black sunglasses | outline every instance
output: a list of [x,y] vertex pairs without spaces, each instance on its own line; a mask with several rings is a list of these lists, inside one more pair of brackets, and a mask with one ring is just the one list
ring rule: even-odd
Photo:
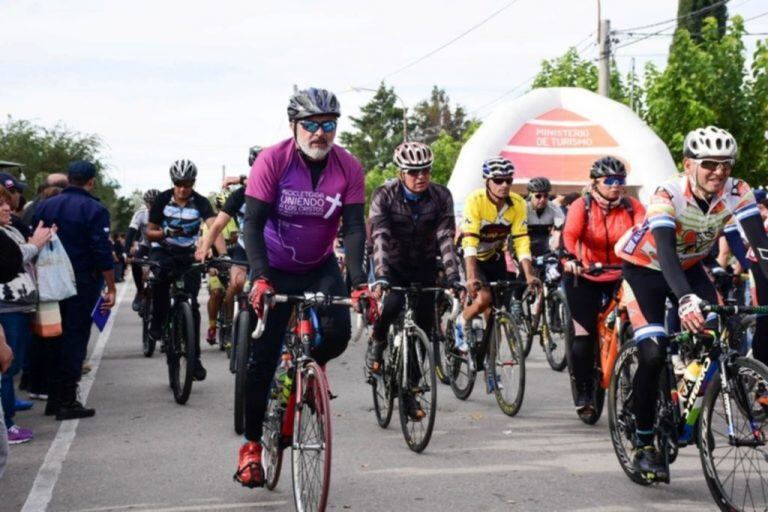
[[548,196],[547,194],[543,193],[537,193],[533,196],[537,199],[547,198]]
[[308,120],[303,120],[298,123],[309,133],[315,133],[320,127],[324,133],[327,133],[335,131],[337,127],[337,120],[329,120],[320,122]]
[[405,171],[409,176],[413,177],[417,177],[423,175],[429,175],[431,172],[431,168],[426,168],[422,169],[410,169]]
[[174,181],[173,183],[175,187],[184,188],[190,188],[194,187],[195,181],[196,180],[185,180],[183,181]]
[[700,166],[709,171],[715,171],[721,165],[726,172],[731,170],[735,162],[731,159],[718,161],[719,160],[714,160],[700,159]]
[[513,183],[513,178],[492,178],[491,181],[495,184],[497,185],[508,184],[508,185]]

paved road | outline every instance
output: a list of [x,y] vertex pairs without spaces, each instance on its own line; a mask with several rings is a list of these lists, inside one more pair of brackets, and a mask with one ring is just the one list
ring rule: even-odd
[[[551,371],[537,346],[529,359],[527,390],[522,410],[514,419],[503,416],[492,397],[477,388],[466,403],[456,400],[447,386],[440,386],[435,436],[424,454],[414,454],[406,448],[396,420],[386,431],[377,427],[371,408],[370,388],[364,384],[361,368],[364,346],[353,343],[344,355],[329,367],[329,376],[337,399],[332,402],[334,413],[333,475],[329,509],[334,510],[456,510],[578,510],[582,511],[713,510],[695,448],[684,449],[672,469],[672,484],[644,488],[630,482],[621,472],[610,444],[605,417],[593,428],[579,422],[572,407],[566,375]],[[96,418],[61,424],[43,416],[41,404],[17,416],[17,423],[34,429],[36,437],[31,443],[12,447],[10,466],[0,485],[0,511],[30,510],[74,511],[140,511],[293,510],[288,462],[276,491],[244,489],[231,481],[241,440],[232,430],[233,377],[228,372],[224,355],[215,348],[205,348],[203,356],[209,379],[195,384],[187,406],[178,406],[172,399],[163,357],[144,358],[140,351],[140,323],[130,307],[133,286],[126,283],[109,337],[94,333],[92,344],[96,374],[86,402],[97,409]]]

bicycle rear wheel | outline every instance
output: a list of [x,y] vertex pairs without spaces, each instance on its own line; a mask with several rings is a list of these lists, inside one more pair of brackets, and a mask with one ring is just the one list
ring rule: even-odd
[[[276,396],[270,395],[264,417],[261,442],[262,446],[262,466],[264,471],[265,481],[265,485],[269,490],[273,490],[277,485],[280,475],[282,464],[282,458],[284,446],[282,436],[282,428],[285,411],[285,406],[281,404],[281,396]],[[279,387],[277,382],[273,380],[272,387],[269,393],[274,393]]]
[[[765,400],[768,384],[768,367],[754,359],[738,358],[727,367],[728,398],[724,392],[720,375],[716,375],[710,383],[704,398],[699,428],[700,454],[705,478],[711,494],[721,510],[766,510],[768,506],[768,461],[766,457],[765,429],[768,418],[768,409],[757,400]],[[731,412],[734,441],[729,438],[729,423],[725,412],[728,406]]]
[[236,352],[234,356],[235,364],[234,408],[234,426],[235,432],[239,435],[243,434],[245,426],[245,389],[246,385],[247,371],[250,350],[250,328],[249,315],[248,311],[241,311],[238,315],[236,322],[237,328],[236,338],[237,338]]
[[546,305],[542,317],[542,331],[541,336],[547,360],[551,368],[556,371],[562,371],[566,366],[566,340],[572,336],[572,325],[570,311],[564,296],[559,290],[553,290],[546,300]]
[[184,301],[177,303],[173,311],[174,318],[173,339],[172,346],[175,353],[175,375],[171,382],[175,401],[180,404],[185,404],[190,396],[193,379],[194,367],[196,359],[196,345],[194,323],[192,311],[190,304]]
[[641,485],[650,485],[650,482],[635,470],[632,463],[632,453],[635,448],[635,434],[636,426],[633,408],[633,381],[638,362],[638,351],[635,344],[626,344],[620,350],[614,367],[608,394],[608,409],[609,429],[612,443],[620,465],[625,473],[632,481]]
[[374,410],[378,425],[382,428],[387,428],[390,422],[392,416],[394,399],[393,380],[393,369],[391,363],[391,356],[392,346],[391,339],[382,355],[382,364],[379,374],[370,373],[369,380],[372,387],[372,391]]
[[330,408],[327,383],[323,372],[315,362],[310,362],[297,373],[296,389],[299,394],[294,413],[294,424],[292,454],[292,468],[294,499],[298,512],[325,510],[331,477],[331,453],[332,449]]
[[525,359],[522,340],[519,333],[510,316],[503,313],[496,313],[493,320],[493,327],[489,341],[488,366],[489,376],[493,384],[493,391],[498,404],[502,412],[510,417],[518,413],[523,402],[525,387]]
[[[403,352],[400,358],[403,363],[400,370],[405,373],[406,378],[401,380],[398,389],[399,412],[402,431],[408,447],[413,451],[418,453],[424,450],[429,443],[433,430],[437,405],[437,383],[430,343],[424,332],[416,326],[411,332],[407,334],[402,347]],[[426,415],[418,420],[411,418],[408,414],[407,406],[410,400],[414,401]],[[408,385],[403,387],[403,381],[407,381]],[[409,352],[405,358],[405,350]]]
[[151,311],[151,306],[152,302],[151,295],[151,289],[145,287],[145,292],[143,295],[140,306],[140,315],[142,319],[142,352],[145,357],[152,357],[156,347],[156,341],[150,336],[149,332],[152,312]]

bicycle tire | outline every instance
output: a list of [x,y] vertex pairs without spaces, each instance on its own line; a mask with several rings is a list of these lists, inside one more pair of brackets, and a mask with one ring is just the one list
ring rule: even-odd
[[222,299],[222,301],[217,318],[217,340],[220,351],[225,351],[226,348],[227,338],[229,334],[229,330],[232,328],[231,323],[227,324],[226,320],[225,311],[226,305]]
[[187,403],[191,392],[196,356],[196,344],[193,314],[190,304],[184,300],[176,304],[174,312],[174,321],[177,326],[174,330],[176,341],[173,346],[178,350],[177,367],[178,372],[176,386],[173,387],[174,400],[179,404],[183,405]]
[[[402,379],[402,371],[412,375],[417,371],[420,373],[418,385],[412,384],[408,390],[404,389],[402,385],[403,380],[399,380],[398,391],[399,412],[401,427],[406,443],[411,450],[417,453],[421,452],[427,447],[433,431],[437,406],[437,384],[431,345],[425,333],[419,327],[414,327],[411,333],[406,335],[412,339],[404,339],[403,349],[399,358],[401,364],[397,375]],[[414,420],[409,417],[406,410],[406,393],[410,393],[413,398],[427,415],[419,420]],[[405,350],[409,350],[408,368],[405,368]]]
[[298,512],[323,511],[326,507],[331,475],[332,438],[331,433],[331,417],[327,383],[323,372],[315,362],[309,361],[297,374],[296,391],[299,395],[294,412],[294,423],[292,453],[292,469],[294,501]]
[[375,416],[378,424],[382,429],[386,429],[390,423],[393,412],[394,399],[392,357],[392,343],[388,343],[382,355],[382,363],[379,375],[370,374],[370,379]]
[[435,371],[438,379],[442,384],[449,385],[450,381],[448,374],[448,370],[450,363],[448,356],[449,347],[453,346],[454,342],[453,323],[451,319],[451,310],[450,303],[442,308],[438,298],[435,302],[435,326],[432,337],[433,345],[433,351],[435,362]]
[[494,315],[493,328],[489,342],[488,365],[489,376],[493,384],[494,395],[501,411],[508,416],[514,416],[519,412],[524,398],[525,388],[525,358],[523,350],[523,341],[511,317],[505,313],[498,313]]
[[448,371],[449,384],[456,398],[462,400],[466,400],[471,394],[473,390],[476,378],[477,371],[473,363],[474,353],[471,348],[468,352],[461,354],[454,350],[447,351],[447,357],[449,361]]
[[147,288],[142,298],[140,307],[142,322],[142,352],[145,357],[149,358],[153,356],[156,346],[156,341],[149,334],[151,318],[151,290]]
[[633,468],[631,453],[635,447],[635,417],[632,407],[633,378],[638,362],[638,351],[635,344],[626,344],[619,350],[613,370],[608,392],[608,417],[610,438],[619,463],[626,475],[635,483],[646,486],[651,483]]
[[545,305],[541,317],[541,338],[547,361],[552,369],[559,372],[564,370],[566,366],[566,339],[571,337],[572,324],[570,311],[566,299],[560,290],[554,290],[546,299]]
[[[274,490],[279,480],[282,466],[282,459],[284,448],[282,433],[283,420],[285,413],[285,408],[281,403],[281,397],[270,395],[267,405],[264,418],[263,425],[261,442],[262,446],[262,467],[264,472],[265,486],[268,490]],[[279,389],[277,383],[273,379],[272,390]]]
[[237,335],[238,341],[235,356],[235,374],[234,397],[234,430],[239,435],[243,435],[245,428],[245,411],[247,370],[250,348],[249,338],[250,336],[250,325],[248,311],[240,311],[236,322],[238,330]]
[[[703,471],[711,495],[721,510],[741,510],[745,509],[764,510],[768,507],[768,463],[760,446],[733,446],[728,441],[728,425],[723,413],[725,404],[720,375],[716,374],[708,386],[703,402],[699,425],[699,448]],[[740,441],[752,442],[755,438],[747,416],[747,409],[753,412],[753,419],[759,424],[761,432],[765,430],[768,418],[765,407],[757,402],[757,397],[763,397],[768,386],[768,367],[756,360],[740,357],[728,364],[728,379],[730,391],[730,407],[733,418],[733,433]],[[737,483],[736,470],[740,467],[747,477],[760,478],[762,491],[747,482],[746,486]],[[724,457],[742,455],[742,466],[737,462],[731,463],[724,459],[719,462],[714,461],[716,452],[721,453]],[[733,472],[723,479],[721,473],[728,468],[733,468]],[[736,498],[737,487],[743,490],[745,496]]]
[[525,332],[525,337],[523,341],[523,348],[526,359],[529,355],[533,345],[533,339],[535,335],[533,321],[530,309],[530,307],[533,301],[531,298],[532,291],[526,288],[521,299],[521,309],[520,320]]

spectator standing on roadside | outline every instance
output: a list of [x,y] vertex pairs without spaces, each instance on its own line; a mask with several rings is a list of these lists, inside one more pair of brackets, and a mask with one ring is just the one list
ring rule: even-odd
[[66,174],[58,173],[52,173],[47,176],[42,184],[38,188],[36,197],[25,205],[21,218],[22,222],[27,226],[31,226],[33,221],[34,214],[40,203],[49,197],[56,195],[68,185],[68,179]]
[[23,198],[22,195],[28,185],[12,175],[4,172],[0,172],[0,186],[4,187],[11,194],[11,200],[10,204],[11,210],[11,225],[21,233],[26,239],[31,235],[30,225],[24,223],[16,213]]
[[75,274],[77,295],[60,302],[63,335],[51,340],[54,365],[50,373],[50,387],[46,413],[62,420],[92,417],[96,410],[85,408],[77,399],[77,389],[87,351],[92,322],[91,313],[106,283],[103,309],[109,309],[115,304],[115,281],[111,249],[109,241],[110,213],[91,193],[95,185],[97,169],[93,163],[85,161],[75,161],[68,166],[69,185],[58,195],[44,201],[35,213],[35,222],[42,220],[46,226],[57,225],[59,236],[72,264]]

